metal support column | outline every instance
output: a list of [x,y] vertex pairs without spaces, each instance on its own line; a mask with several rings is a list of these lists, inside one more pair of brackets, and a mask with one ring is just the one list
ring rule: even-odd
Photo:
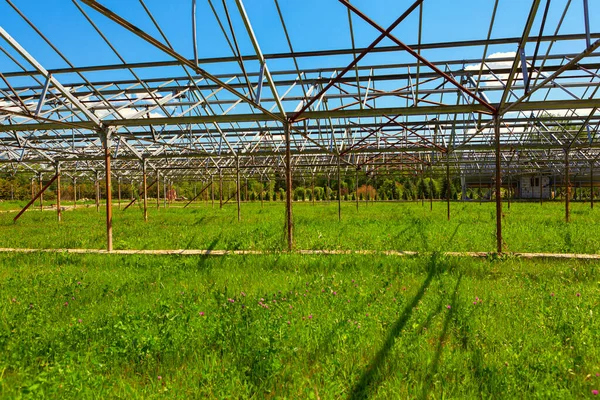
[[121,177],[119,177],[118,180],[118,206],[120,210],[121,208]]
[[446,192],[447,208],[447,219],[449,222],[450,218],[450,209],[451,187],[450,177],[449,158],[449,151],[447,151],[446,156],[446,174],[447,188]]
[[338,196],[337,194],[338,200],[338,220],[341,221],[341,174],[340,170],[341,156],[340,158],[338,154],[337,163],[337,171],[338,191]]
[[58,222],[61,222],[62,218],[61,207],[61,197],[60,176],[60,165],[61,164],[57,163],[56,168],[57,183],[56,196],[57,204],[56,202],[57,218]]
[[570,195],[571,191],[570,184],[569,161],[569,154],[568,149],[565,149],[565,221],[568,223],[570,220]]
[[286,168],[286,221],[287,243],[288,251],[292,251],[293,247],[293,221],[292,198],[292,181],[291,158],[291,149],[290,145],[291,137],[290,131],[292,126],[288,122],[285,126],[286,154],[285,152]]
[[236,156],[236,192],[237,210],[237,214],[238,222],[242,221],[241,220],[241,206],[240,202],[241,198],[240,174],[239,163],[239,156],[240,155]]
[[107,251],[111,252],[113,249],[112,214],[112,193],[111,170],[111,161],[110,142],[110,138],[106,138],[104,143],[105,169],[106,200],[106,218],[107,240]]
[[96,211],[99,212],[99,199],[100,195],[99,180],[99,175],[98,171],[95,171],[95,190],[96,194],[95,197]]
[[223,205],[223,178],[222,171],[219,170],[219,193],[220,209],[222,209]]
[[43,186],[43,174],[40,173],[38,176],[39,182],[39,188],[41,192],[39,199],[40,211],[43,211],[43,194],[42,190]]
[[158,169],[157,169],[156,173],[156,177],[157,191],[156,190],[157,197],[156,201],[157,209],[160,209],[160,173]]
[[358,172],[359,170],[357,168],[356,172],[355,187],[355,191],[356,209],[358,213],[359,208],[359,204],[358,185],[359,180],[358,176]]
[[146,160],[142,161],[143,181],[143,206],[144,220],[146,223],[148,219],[147,206],[147,169]]
[[500,117],[497,115],[494,116],[495,150],[495,167],[496,203],[496,246],[498,254],[502,254],[503,250],[502,225],[502,207],[501,186],[501,163],[500,140]]
[[592,210],[594,207],[594,182],[593,177],[594,169],[593,162],[590,162],[590,205]]

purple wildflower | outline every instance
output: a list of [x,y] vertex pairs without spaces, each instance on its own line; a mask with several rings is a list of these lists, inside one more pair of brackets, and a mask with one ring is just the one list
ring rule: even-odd
[[157,379],[160,380],[162,380],[162,376],[158,375]]
[[82,319],[78,319],[78,323],[82,323]]
[[227,300],[231,303],[234,303],[236,301],[234,299],[230,298]]
[[200,316],[204,316],[206,314],[202,311],[200,312],[199,313]]
[[66,308],[68,306],[68,302],[65,302],[64,305]]
[[308,317],[309,319],[313,319],[313,315],[311,313]]
[[595,397],[596,396],[600,393],[598,390],[594,389],[593,391],[592,389],[592,393]]
[[579,292],[575,295],[578,297],[582,296],[581,295]]
[[447,310],[448,309],[451,309],[451,305],[446,305]]

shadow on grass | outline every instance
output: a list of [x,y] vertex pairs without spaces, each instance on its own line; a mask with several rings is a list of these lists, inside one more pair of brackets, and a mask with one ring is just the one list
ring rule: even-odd
[[370,392],[382,381],[384,377],[380,376],[380,370],[384,365],[389,353],[393,346],[396,340],[412,314],[413,310],[424,295],[425,292],[430,285],[432,280],[439,272],[437,254],[433,254],[429,263],[429,269],[427,277],[411,302],[406,305],[401,315],[391,328],[386,339],[381,348],[367,367],[360,378],[358,382],[353,388],[350,394],[349,399],[355,400],[368,398]]
[[424,382],[421,398],[426,399],[431,387],[433,378],[439,369],[439,365],[444,344],[446,340],[449,326],[454,314],[457,312],[457,296],[460,285],[462,279],[462,275],[460,275],[454,289],[452,299],[450,303],[451,307],[446,314],[441,334],[438,343],[433,361]]

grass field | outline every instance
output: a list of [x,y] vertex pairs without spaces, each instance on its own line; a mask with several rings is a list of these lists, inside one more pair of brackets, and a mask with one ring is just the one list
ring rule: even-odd
[[509,259],[498,261],[440,257],[307,256],[291,255],[207,257],[31,254],[21,255],[0,255],[0,397],[103,398],[365,398],[593,398],[592,391],[600,389],[600,267],[595,263]]
[[[343,203],[342,222],[337,222],[337,204],[294,204],[297,249],[412,250],[428,252],[411,258],[379,255],[303,255],[279,253],[283,246],[283,203],[242,204],[242,224],[237,221],[236,206],[228,204],[223,210],[199,203],[193,208],[150,209],[149,222],[144,224],[140,208],[114,212],[115,249],[252,249],[276,251],[269,255],[211,257],[48,254],[0,254],[0,397],[101,398],[380,398],[591,398],[600,385],[600,264],[580,261],[527,260],[510,257],[475,259],[443,256],[438,251],[494,251],[494,204],[452,203],[452,220],[447,222],[445,204],[403,203],[361,204],[357,215],[354,203]],[[561,203],[517,203],[505,212],[505,237],[510,251],[599,253],[600,241],[597,234],[598,212],[582,202],[573,204],[573,221],[565,225]],[[28,211],[16,225],[11,222],[15,212],[0,212],[0,247],[69,248],[104,248],[104,214],[93,207],[65,211],[60,225],[53,211]],[[19,205],[3,203],[5,211]]]
[[[295,240],[297,249],[398,250],[427,251],[495,251],[495,205],[491,203],[452,203],[452,216],[449,222],[446,218],[446,203],[436,201],[431,212],[428,203],[391,203],[361,204],[358,213],[353,202],[342,203],[342,223],[338,222],[337,203],[318,203],[314,206],[306,202],[294,204]],[[265,202],[264,207],[257,203],[242,203],[242,222],[238,224],[236,204],[227,204],[222,210],[203,203],[183,210],[182,204],[165,209],[150,207],[148,224],[143,222],[141,209],[136,205],[124,212],[114,209],[114,249],[229,249],[280,250],[284,248],[284,206],[282,202],[272,203]],[[564,204],[547,202],[541,206],[537,203],[513,203],[510,210],[504,209],[504,238],[507,252],[537,252],[600,253],[600,237],[596,228],[600,223],[600,209],[591,210],[588,203],[572,203],[572,223],[564,223]],[[105,248],[105,218],[103,208],[98,214],[93,206],[63,213],[63,223],[57,224],[55,212],[36,209],[26,213],[15,225],[12,221],[14,213],[0,213],[0,247],[65,248]],[[8,208],[6,201],[2,206]]]

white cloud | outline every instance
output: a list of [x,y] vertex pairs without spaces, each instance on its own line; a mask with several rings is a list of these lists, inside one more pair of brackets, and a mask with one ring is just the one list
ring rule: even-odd
[[[119,114],[124,118],[129,118],[137,114],[140,110],[133,108],[124,108],[119,110]],[[94,110],[94,114],[100,118],[103,118],[107,116],[112,113],[112,115],[115,119],[119,119],[119,115],[111,110]],[[150,118],[159,118],[164,117],[164,114],[156,112],[150,112]],[[148,118],[148,114],[144,114],[141,118]]]

